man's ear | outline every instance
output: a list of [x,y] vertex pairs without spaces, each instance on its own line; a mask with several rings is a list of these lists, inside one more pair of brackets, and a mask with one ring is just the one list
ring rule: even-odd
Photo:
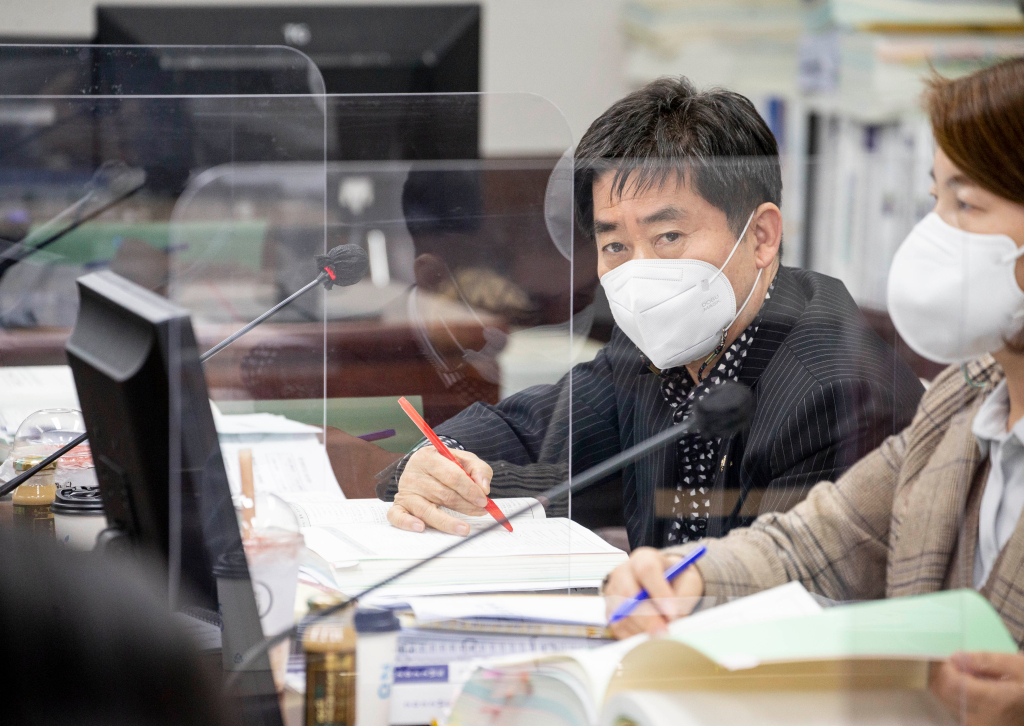
[[783,221],[780,208],[773,203],[762,203],[755,211],[751,226],[751,232],[756,239],[755,258],[758,269],[768,268],[778,256],[782,240]]

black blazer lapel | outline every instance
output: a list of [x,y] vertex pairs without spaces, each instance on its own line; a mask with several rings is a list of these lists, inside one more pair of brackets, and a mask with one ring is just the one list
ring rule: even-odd
[[780,267],[776,276],[770,299],[764,302],[758,328],[739,373],[740,382],[752,389],[757,396],[757,384],[762,374],[806,308],[807,302],[806,296],[791,271],[785,267]]
[[[662,545],[661,522],[658,518],[656,503],[658,492],[666,486],[666,482],[674,481],[676,462],[676,446],[671,444],[658,449],[635,463],[636,509],[627,514],[626,524],[631,547]],[[636,376],[636,389],[635,423],[637,444],[665,430],[672,425],[672,410],[662,397],[659,377],[647,371]]]

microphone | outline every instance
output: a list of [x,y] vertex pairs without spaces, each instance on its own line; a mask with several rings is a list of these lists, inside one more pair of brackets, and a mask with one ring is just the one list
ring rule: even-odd
[[[730,436],[746,429],[754,410],[753,397],[748,387],[728,380],[714,388],[702,400],[695,402],[689,418],[577,475],[535,497],[544,505],[566,494],[581,491],[598,482],[627,465],[689,433],[698,433],[713,437]],[[237,681],[238,673],[245,671],[249,665],[277,644],[296,635],[300,630],[321,619],[340,612],[368,595],[437,559],[502,526],[506,522],[530,511],[532,506],[524,507],[494,522],[422,560],[381,580],[342,602],[318,612],[279,634],[265,639],[251,647],[244,655],[238,668],[226,681],[225,690],[231,689]]]
[[[345,244],[334,248],[325,255],[315,257],[319,272],[315,279],[266,312],[201,355],[200,362],[204,362],[242,336],[278,312],[306,292],[321,284],[328,290],[335,286],[350,286],[362,279],[369,267],[368,255],[360,246],[353,244]],[[0,498],[11,492],[39,471],[87,440],[87,433],[83,433],[46,457],[37,464],[0,486]]]
[[365,250],[357,244],[347,244],[337,246],[329,251],[327,255],[317,255],[315,259],[318,269],[326,273],[329,279],[323,282],[325,289],[330,290],[334,285],[341,286],[348,286],[356,283],[364,277],[369,268],[369,259]]
[[325,255],[317,255],[315,259],[319,273],[315,279],[251,322],[207,351],[200,359],[202,363],[275,314],[299,297],[321,283],[328,291],[334,286],[350,286],[362,279],[369,267],[368,255],[360,246],[353,244],[346,244],[335,247]]

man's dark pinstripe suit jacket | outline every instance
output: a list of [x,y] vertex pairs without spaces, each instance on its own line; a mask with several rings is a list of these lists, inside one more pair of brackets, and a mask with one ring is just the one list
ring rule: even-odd
[[[724,440],[719,448],[718,472],[713,490],[708,536],[720,536],[732,528],[748,523],[761,512],[787,509],[803,498],[816,481],[835,478],[889,436],[909,425],[924,389],[907,365],[869,327],[842,282],[815,272],[780,267],[771,299],[764,303],[761,325],[740,371],[740,381],[752,389],[756,407],[749,431]],[[557,384],[531,387],[494,405],[475,404],[436,428],[493,466],[492,496],[529,496],[565,479],[571,450],[572,471],[576,474],[669,427],[672,410],[661,395],[659,377],[645,366],[635,345],[616,326],[611,339],[593,361],[578,365]],[[665,498],[672,496],[676,483],[676,446],[668,446],[625,468],[621,476],[624,519],[631,547],[663,545]],[[397,488],[394,472],[380,481],[377,495],[391,500]],[[548,515],[565,515],[565,500],[549,505]]]

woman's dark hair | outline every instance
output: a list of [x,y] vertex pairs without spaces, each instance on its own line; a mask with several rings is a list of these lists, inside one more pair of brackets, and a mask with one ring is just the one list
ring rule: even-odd
[[575,201],[577,220],[583,232],[593,235],[593,182],[598,175],[614,170],[613,193],[621,194],[628,183],[637,193],[663,183],[671,175],[685,175],[694,190],[715,207],[724,211],[735,234],[740,232],[751,212],[765,201],[781,205],[782,180],[776,139],[749,99],[737,93],[716,89],[698,92],[687,78],[661,78],[615,103],[588,128],[575,151]]
[[967,76],[953,80],[936,76],[929,82],[925,97],[925,104],[930,117],[936,142],[953,163],[969,178],[983,188],[1003,198],[1024,205],[1024,57],[1005,61]]

